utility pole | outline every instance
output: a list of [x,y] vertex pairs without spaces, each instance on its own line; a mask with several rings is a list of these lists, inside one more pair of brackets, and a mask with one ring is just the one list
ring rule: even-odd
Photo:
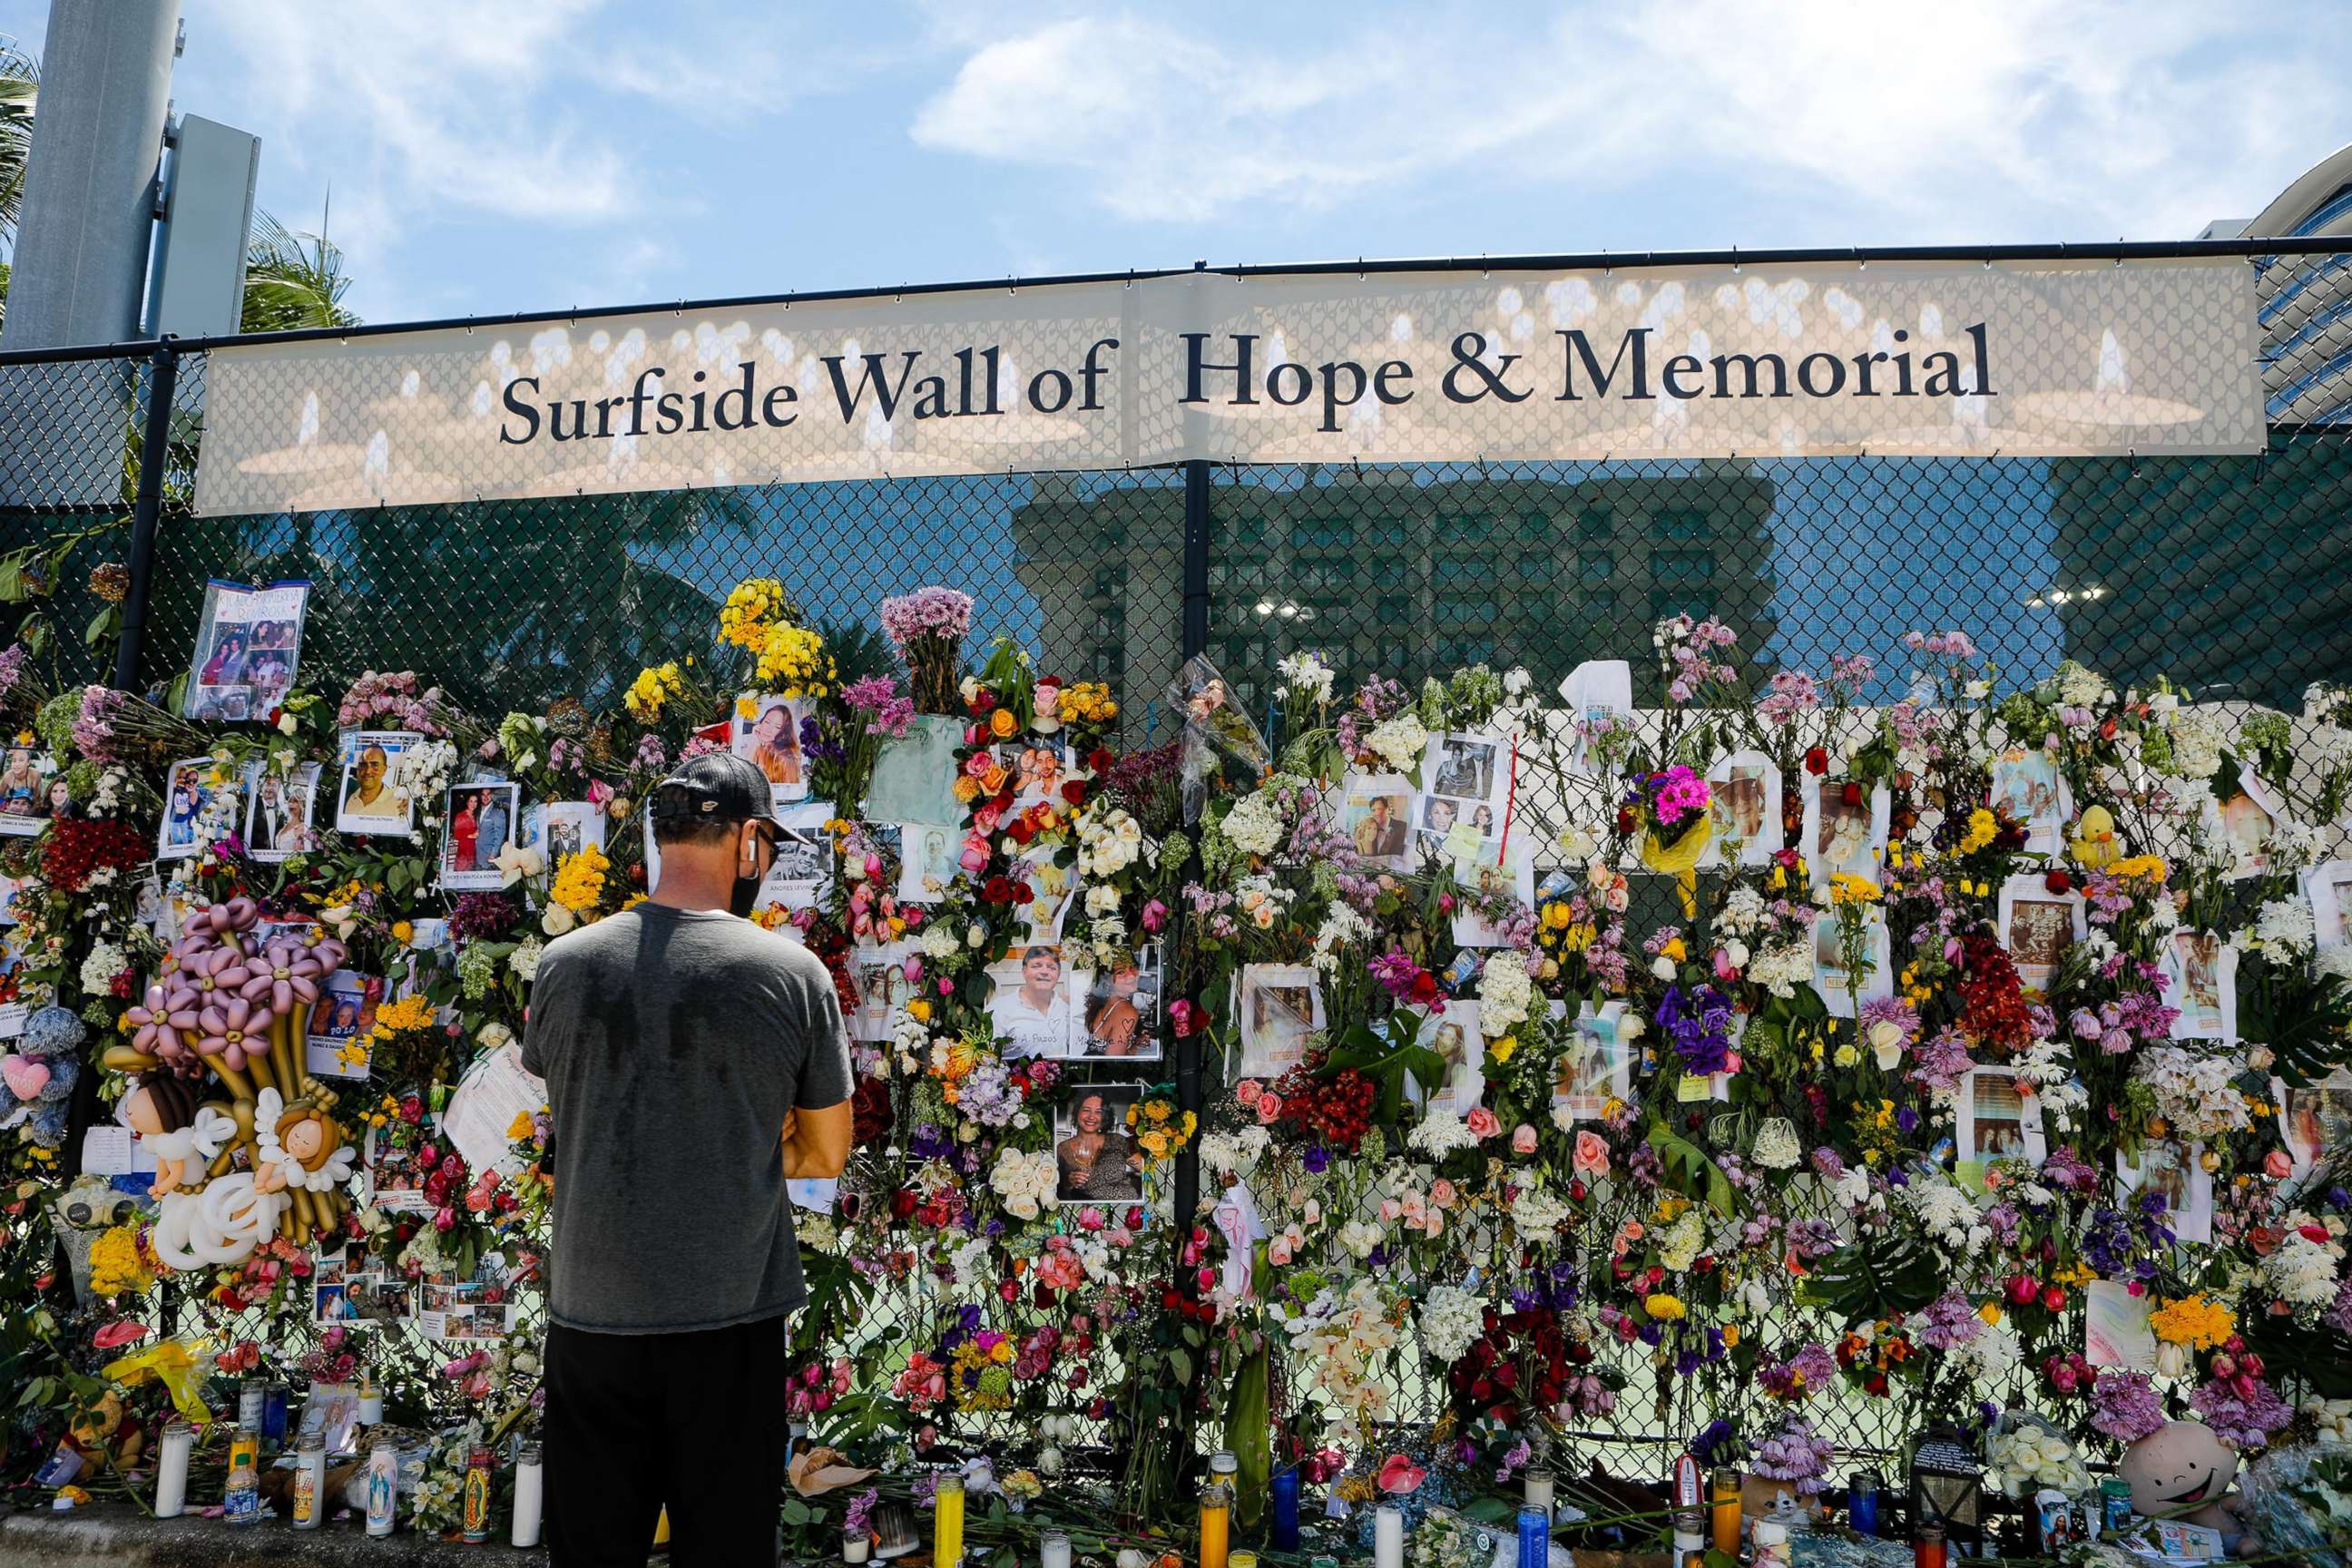
[[[119,342],[140,336],[173,68],[180,43],[179,0],[52,0],[0,351],[39,351]],[[0,446],[0,505],[99,509],[121,505],[123,429],[141,362],[85,358],[0,366],[0,427],[18,434]]]
[[173,70],[180,38],[178,0],[51,0],[41,64],[42,76],[1,344],[11,351],[118,342],[139,336]]

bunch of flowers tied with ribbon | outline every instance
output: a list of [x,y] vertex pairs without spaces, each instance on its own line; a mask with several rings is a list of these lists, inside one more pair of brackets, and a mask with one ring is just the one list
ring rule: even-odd
[[1711,793],[1707,781],[1685,765],[1676,764],[1664,770],[1637,776],[1619,811],[1620,830],[1641,833],[1640,855],[1643,865],[1652,871],[1675,874],[1686,916],[1696,915],[1696,869],[1712,837]]

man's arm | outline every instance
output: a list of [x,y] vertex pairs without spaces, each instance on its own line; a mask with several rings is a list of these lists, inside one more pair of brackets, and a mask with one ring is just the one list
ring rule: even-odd
[[845,1168],[851,1144],[854,1122],[852,1103],[847,1100],[822,1108],[798,1108],[785,1114],[782,1131],[782,1169],[786,1179],[838,1177]]

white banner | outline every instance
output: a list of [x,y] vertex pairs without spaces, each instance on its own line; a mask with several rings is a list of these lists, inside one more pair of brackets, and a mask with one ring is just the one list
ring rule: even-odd
[[220,515],[896,476],[1118,468],[1199,458],[1261,463],[1714,458],[2253,453],[2265,444],[2252,269],[2237,258],[2132,262],[1895,263],[1528,273],[1217,274],[604,317],[494,330],[444,329],[215,351],[209,356],[197,511]]

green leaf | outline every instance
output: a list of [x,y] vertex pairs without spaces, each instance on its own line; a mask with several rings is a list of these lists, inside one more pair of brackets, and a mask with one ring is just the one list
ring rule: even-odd
[[807,1504],[797,1499],[786,1499],[782,1508],[782,1516],[786,1523],[796,1526],[809,1522],[816,1516]]
[[1193,1372],[1193,1362],[1190,1351],[1181,1347],[1172,1347],[1165,1353],[1168,1365],[1177,1383],[1187,1385],[1192,1382]]

